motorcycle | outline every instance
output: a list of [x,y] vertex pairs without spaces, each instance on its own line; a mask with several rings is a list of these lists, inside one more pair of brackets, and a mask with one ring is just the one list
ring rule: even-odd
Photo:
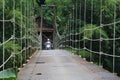
[[50,50],[51,48],[51,44],[47,44],[46,46],[46,50]]

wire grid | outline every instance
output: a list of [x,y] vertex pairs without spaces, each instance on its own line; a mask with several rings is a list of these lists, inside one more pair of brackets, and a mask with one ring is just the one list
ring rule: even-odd
[[[61,40],[60,44],[64,44],[65,42],[65,46],[72,49],[73,50],[84,50],[90,52],[90,60],[92,63],[93,59],[92,59],[94,54],[100,55],[99,56],[99,60],[98,58],[99,64],[99,66],[102,66],[102,61],[103,57],[102,57],[103,55],[108,57],[112,57],[113,61],[112,59],[112,66],[113,64],[112,71],[114,74],[115,72],[115,64],[116,64],[115,62],[116,58],[120,58],[120,55],[117,55],[116,52],[116,41],[120,40],[120,37],[116,37],[116,28],[118,23],[119,25],[120,21],[117,21],[116,18],[117,17],[116,10],[117,12],[116,0],[114,2],[114,19],[113,19],[114,21],[110,23],[106,24],[101,24],[103,23],[102,19],[103,21],[103,11],[102,13],[103,0],[100,0],[100,22],[99,26],[98,26],[94,28],[92,28],[93,20],[94,22],[93,16],[94,6],[94,2],[95,1],[91,0],[91,16],[90,14],[91,20],[91,28],[89,29],[87,29],[84,27],[84,30],[81,33],[79,29],[79,32],[76,31],[78,29],[74,29],[76,28],[76,25],[73,24],[75,23],[71,21],[74,21],[74,17],[68,21],[70,21],[70,22],[66,24],[72,24],[68,26],[69,29],[66,30],[70,30],[68,34],[64,34],[67,36],[63,36]],[[105,41],[104,42],[108,41],[112,41],[113,43],[113,49],[112,54],[107,53],[107,51],[103,51],[102,47],[105,45],[101,42]],[[110,27],[108,26],[112,26],[113,27],[112,31],[113,29],[113,37],[111,38],[107,37],[109,38],[106,38],[102,37],[102,30],[106,30],[104,28]],[[89,37],[91,38],[87,37],[82,38],[82,37],[87,35],[86,31],[87,32],[90,31],[91,33],[90,32],[91,36],[95,30],[96,31],[97,29],[99,32],[99,38],[94,38],[93,36]],[[83,11],[84,17],[84,26],[85,26],[86,26],[86,11],[87,13],[86,9],[87,7],[86,0],[84,0],[84,13]],[[93,42],[96,42],[100,45],[98,46],[93,46]],[[95,47],[99,47],[99,51],[95,51],[93,48]],[[81,20],[81,2],[80,5],[77,6],[80,6],[80,17],[79,19]],[[81,25],[81,21],[80,22],[79,28],[80,30],[82,26]],[[90,48],[87,47],[87,44],[91,45],[90,46]],[[77,33],[72,32],[73,28],[75,31]],[[75,13],[70,14],[74,16]],[[76,43],[77,42],[80,44],[75,45]],[[83,47],[81,47],[81,44],[83,44]],[[79,36],[79,38],[78,38],[75,36]],[[63,40],[68,39],[65,41]],[[78,17],[75,18],[78,19]],[[89,43],[86,42],[89,41]],[[77,14],[77,11],[76,12]],[[77,47],[78,46],[80,47]]]
[[[16,1],[14,0],[12,0],[13,4],[13,17],[10,19],[6,20],[5,17],[5,12],[6,2],[7,1],[3,0],[2,1],[3,10],[2,8],[3,12],[2,10],[3,17],[2,18],[4,19],[0,20],[1,23],[2,21],[3,26],[2,26],[3,28],[2,33],[3,31],[2,37],[3,35],[2,41],[4,42],[0,43],[0,47],[1,45],[3,50],[2,53],[3,56],[2,57],[3,61],[2,59],[2,64],[0,65],[0,69],[1,67],[3,71],[5,70],[5,66],[9,60],[11,60],[13,57],[13,67],[14,69],[17,65],[15,63],[15,59],[16,55],[17,55],[21,54],[21,68],[23,65],[22,57],[23,59],[22,54],[24,51],[25,51],[25,61],[27,58],[28,52],[26,52],[26,49],[27,51],[30,47],[31,49],[31,45],[29,44],[31,40],[27,41],[25,40],[25,45],[28,45],[23,48],[22,46],[24,45],[22,45],[23,41],[22,43],[23,39],[28,39],[29,39],[28,35],[32,35],[30,34],[31,33],[27,34],[27,29],[29,29],[33,30],[32,27],[34,24],[32,25],[27,25],[28,20],[30,21],[29,19],[31,18],[30,14],[31,15],[32,15],[34,14],[30,13],[32,9],[33,6],[31,6],[32,2],[31,3],[28,7],[27,5],[26,7],[27,3],[27,0],[26,0],[26,4],[24,5],[25,7],[26,5],[24,13],[25,12],[24,14],[23,11],[23,3],[22,5],[23,0],[20,0],[20,3],[17,3],[18,4],[20,4],[20,10],[22,14],[21,15],[21,24],[17,24],[16,19],[16,14],[15,9],[16,11]],[[5,26],[6,28],[5,24],[8,23],[13,23],[13,31],[11,37],[7,40],[5,42],[5,31],[6,33]],[[6,54],[5,56],[5,46],[8,42],[12,41],[13,43],[13,51],[10,56],[6,59],[5,58]],[[17,53],[16,54],[15,48],[15,44],[19,39],[21,42],[21,48],[19,52]],[[16,33],[16,26],[20,26],[21,28],[20,33],[21,37],[19,38],[17,38]],[[25,24],[23,24],[23,14],[26,16],[27,16],[30,18],[28,19],[26,18],[24,18]],[[23,35],[23,28],[25,28],[25,38]],[[28,12],[26,12],[28,8],[29,10],[29,16],[28,13],[27,15]],[[4,74],[4,72],[2,76],[6,75]],[[24,25],[25,27],[22,26]],[[2,79],[4,80],[4,78]],[[30,52],[31,54],[31,51]]]

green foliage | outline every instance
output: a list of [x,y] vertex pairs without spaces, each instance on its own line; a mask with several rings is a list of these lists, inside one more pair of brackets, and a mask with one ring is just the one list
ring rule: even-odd
[[[98,27],[100,24],[100,19],[101,9],[102,11],[102,24],[106,24],[111,23],[114,21],[114,16],[115,0],[102,0],[102,10],[100,4],[101,1],[99,0],[93,0],[93,24],[89,24],[91,23],[91,0],[87,0],[86,13],[86,22],[84,20],[84,11],[85,9],[84,2],[85,4],[84,0],[46,0],[46,5],[56,5],[57,7],[57,15],[56,20],[57,18],[57,24],[56,24],[59,30],[58,30],[60,33],[61,34],[69,33],[69,31],[65,29],[66,27],[66,23],[67,23],[69,18],[69,14],[72,14],[73,12],[73,6],[75,6],[76,9],[77,7],[77,14],[74,10],[74,15],[72,15],[71,26],[72,29],[71,32],[74,33],[78,31],[82,33],[82,34],[76,36],[72,36],[71,36],[73,41],[75,38],[76,37],[78,40],[79,36],[83,40],[85,40],[86,46],[88,48],[90,48],[90,40],[87,39],[99,39],[100,37],[100,29],[101,31],[101,37],[106,39],[113,38],[113,33],[112,33],[114,29],[113,25],[104,27]],[[7,20],[12,19],[13,21],[14,12],[15,14],[15,23],[16,31],[15,29],[16,34],[15,37],[20,38],[21,34],[20,30],[22,25],[23,33],[22,36],[26,37],[25,34],[25,27],[27,27],[27,34],[31,34],[29,35],[29,39],[22,39],[23,44],[22,48],[25,47],[29,46],[29,43],[24,43],[28,41],[34,42],[37,40],[32,36],[31,35],[35,33],[33,29],[31,32],[31,26],[33,26],[32,22],[33,22],[32,18],[30,18],[35,16],[32,16],[32,2],[28,0],[22,0],[22,5],[23,10],[21,12],[21,8],[20,6],[21,0],[15,0],[16,5],[15,8],[15,10],[13,10],[13,2],[14,0],[5,0],[5,19]],[[14,50],[15,52],[15,61],[14,63],[18,66],[20,66],[20,61],[24,62],[24,59],[22,59],[21,60],[21,56],[25,59],[25,55],[22,54],[18,54],[18,53],[21,49],[21,40],[15,40],[15,43],[14,45],[13,42],[14,40],[11,40],[11,41],[5,44],[5,60],[11,55]],[[52,9],[46,8],[43,15],[47,25],[44,26],[51,26],[53,21],[52,20],[53,17],[52,17],[54,13]],[[106,41],[102,41],[102,51],[107,53],[109,54],[113,54],[113,47],[113,42],[112,41],[104,40]],[[13,33],[13,28],[14,22],[8,22],[6,23],[5,24],[5,40],[9,39]],[[104,68],[105,68],[111,71],[113,67],[112,66],[112,58],[111,58],[104,56],[102,61]],[[89,60],[90,54],[88,51],[83,50],[77,51],[79,50],[67,49],[74,53],[82,56]],[[116,14],[117,14],[116,18],[116,22],[120,20],[120,0],[116,0],[117,9]],[[99,51],[99,48],[95,45],[100,46],[100,41],[92,41],[92,50],[95,51]],[[116,40],[116,55],[120,55],[120,40]],[[40,14],[40,8],[34,0],[35,4],[35,7],[34,12],[36,16],[39,16]],[[117,39],[120,35],[120,24],[116,24],[116,37]],[[0,41],[2,44],[3,40],[2,42],[3,27],[2,29],[3,24],[4,23],[0,22]],[[0,19],[4,18],[3,17],[3,12],[2,14],[3,8],[2,4],[3,4],[2,0],[0,0]],[[13,63],[13,58],[6,64],[5,68],[7,68],[12,67]],[[115,62],[115,68],[116,68],[120,67],[119,63],[118,63],[120,60],[118,57]],[[0,64],[2,64],[2,46],[0,46]],[[81,14],[81,17],[79,16],[78,15],[79,19],[77,17],[77,26],[75,27],[75,23],[76,23],[73,17],[76,18],[76,14],[79,15]],[[98,62],[98,55],[93,55],[93,60],[96,62]],[[75,47],[79,47],[79,45],[78,45],[80,42],[76,43],[74,42],[72,45],[72,46],[77,45],[77,46]],[[82,44],[82,47],[80,48],[83,48],[83,41],[81,41],[81,42],[80,47]],[[73,30],[74,28],[79,28],[79,30]],[[84,22],[87,23],[87,25],[83,26]],[[26,52],[30,52],[29,48]],[[120,70],[116,70],[116,72],[120,72]],[[81,13],[80,10],[80,3],[81,5]],[[76,5],[77,3],[77,6],[74,5]],[[91,30],[86,30],[89,29]],[[22,20],[22,24],[21,23]]]
[[[88,38],[95,38],[93,39],[98,38],[99,40],[100,34],[100,27],[96,26],[97,25],[88,24],[84,26],[81,28],[80,27],[80,32],[86,33],[85,34],[83,39]],[[108,37],[105,31],[101,28],[101,37],[104,38],[108,38]]]
[[[26,57],[25,51],[21,52],[20,52],[24,47],[28,47],[30,44],[27,42],[30,41],[32,42],[32,40],[27,36],[31,37],[34,32],[35,34],[34,30],[31,31],[32,26],[33,28],[33,21],[34,15],[31,13],[33,13],[32,6],[32,0],[29,1],[27,0],[4,0],[5,2],[5,6],[4,13],[5,20],[12,20],[8,22],[5,22],[4,29],[5,27],[5,35],[4,37],[6,42],[13,34],[15,37],[15,39],[12,39],[8,42],[4,44],[4,46],[5,54],[4,52],[5,57],[5,61],[9,58],[12,53],[15,53],[15,57],[13,56],[5,65],[5,69],[13,67],[13,65],[14,63],[16,67],[20,67],[22,65],[20,64],[21,62],[24,63],[26,58]],[[4,42],[3,41],[3,23],[4,22],[0,21],[0,43]],[[0,15],[0,20],[4,19],[3,18],[3,0],[1,0],[0,1],[0,12],[1,10]],[[4,64],[3,63],[2,61],[3,59],[3,46],[0,46],[0,65]],[[29,51],[30,50],[26,51],[27,53],[27,54],[31,52]],[[22,37],[21,34],[21,27],[22,29]],[[15,35],[14,32],[14,26],[15,28]],[[25,27],[27,31],[25,33]],[[15,5],[14,7],[14,3],[15,1]],[[22,41],[22,45],[21,47],[21,43]],[[24,38],[28,37],[27,38],[27,39]],[[29,54],[28,58],[30,56]],[[21,2],[21,1],[22,1],[22,5]],[[15,6],[15,10],[14,8]],[[15,19],[15,23],[14,21]],[[0,70],[2,70],[1,68]]]
[[90,52],[83,50],[79,50],[81,51],[77,51],[77,54],[83,56],[81,57],[85,57],[88,61],[90,57]]
[[90,58],[90,52],[89,52],[85,50],[77,50],[69,48],[67,48],[65,49],[73,53],[81,56],[82,57],[87,59],[88,61]]
[[[89,49],[93,48],[92,49],[92,51],[99,52],[100,52],[100,45],[102,46],[101,49],[102,52],[113,55],[113,40],[109,40],[109,39],[113,39],[114,35],[114,24],[109,25],[102,27],[99,26],[102,24],[106,24],[113,23],[115,15],[114,10],[116,13],[116,21],[120,21],[120,5],[120,0],[116,0],[116,4],[115,3],[115,0],[102,0],[102,7],[101,5],[101,1],[99,0],[93,0],[93,11],[92,11],[91,6],[92,6],[91,1],[92,0],[87,0],[86,7],[86,14],[85,16],[84,10],[85,12],[85,1],[83,0],[70,0],[72,1],[71,5],[73,6],[73,4],[77,10],[77,14],[74,10],[74,15],[72,15],[71,25],[70,29],[73,29],[70,32],[74,34],[75,33],[77,32],[76,28],[78,29],[79,27],[79,31],[80,35],[71,35],[70,38],[73,40],[81,40],[80,42],[68,41],[68,42],[72,43],[72,45],[66,42],[62,44],[73,46],[71,47],[82,48],[80,49],[84,48],[83,41],[84,39],[85,41],[85,47]],[[114,58],[103,55],[102,56],[102,64],[104,67],[106,69],[112,72],[113,68],[113,59]],[[71,50],[73,49],[69,50],[74,52],[73,53],[79,54],[83,56],[87,59],[89,59],[90,55],[91,54],[87,51],[81,50],[82,51]],[[120,55],[120,40],[118,39],[119,40],[115,40],[115,55]],[[120,74],[120,71],[118,67],[120,67],[120,64],[118,63],[120,60],[120,59],[115,57],[115,72]],[[118,23],[116,24],[115,33],[115,37],[118,38],[119,38],[120,34],[120,23]],[[99,54],[90,53],[92,54],[92,59],[97,65],[99,61]],[[66,25],[64,25],[61,29],[65,31],[64,34],[65,32],[64,36],[65,35],[71,34],[66,29]],[[100,37],[107,40],[103,40],[99,41]],[[92,16],[94,17],[91,17],[91,10],[93,13]],[[75,26],[76,21],[78,21],[77,24],[77,26]],[[70,12],[71,13],[73,13],[72,8]],[[77,19],[76,17],[76,13],[78,17]],[[69,39],[69,37],[67,37],[67,41]],[[116,5],[116,11],[115,10],[115,5]],[[81,12],[80,9],[80,5],[81,7]],[[85,17],[86,16],[86,20],[84,19]],[[94,42],[93,39],[96,39]],[[91,25],[91,21],[92,19],[92,23]],[[86,24],[86,25],[84,24],[85,22]],[[75,6],[76,5],[77,3],[77,6]],[[81,15],[80,17],[78,16]],[[75,19],[72,18],[74,17]],[[63,20],[65,19],[60,19]],[[102,15],[101,13],[102,11]],[[66,22],[67,24],[67,21]],[[69,30],[69,27],[68,28]],[[101,34],[100,33],[101,31]]]
[[54,9],[51,8],[47,6],[43,8],[43,13],[44,25],[42,26],[48,27],[52,27],[53,25],[54,13]]
[[16,53],[19,51],[20,47],[18,44],[13,44],[13,41],[11,41],[7,43],[6,42],[5,47],[6,51],[11,53],[11,52],[15,50],[15,54]]
[[[4,77],[4,79],[5,80],[17,80],[17,70],[12,68],[10,68],[3,71],[0,71],[0,80],[3,80]],[[4,73],[4,76],[3,75]]]
[[[9,42],[5,44],[5,59],[6,61],[13,52],[14,50],[15,52],[13,53],[18,53],[20,48],[21,47],[17,44],[13,44],[13,41],[9,41]],[[13,62],[13,58],[11,58],[7,63],[5,66],[5,68],[7,68],[12,67],[14,63]],[[2,64],[2,53],[0,52],[0,56],[1,54],[0,61],[1,61],[0,64]],[[0,50],[1,51],[2,51],[2,47],[1,45]],[[18,59],[18,61],[19,61],[19,60]]]
[[[72,2],[71,0],[46,0],[46,4],[49,5],[56,5],[57,9],[56,13],[57,11],[57,18],[56,16],[57,21],[57,25],[56,23],[58,29],[61,35],[62,34],[63,34],[64,27],[62,26],[65,26],[68,19],[69,14],[68,16],[69,12],[70,13],[72,5],[71,6]],[[48,15],[48,17],[49,17],[49,16]]]

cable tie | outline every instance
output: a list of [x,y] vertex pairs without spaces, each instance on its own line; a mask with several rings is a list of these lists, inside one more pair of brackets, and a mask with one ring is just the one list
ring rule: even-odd
[[103,38],[100,38],[100,41],[103,41]]
[[101,29],[104,25],[102,24],[100,25]]
[[12,57],[15,57],[15,54],[17,53],[13,52],[12,53]]
[[89,39],[86,37],[84,37],[84,39]]
[[78,40],[75,40],[75,42],[78,42]]
[[105,54],[102,52],[100,52],[100,55]]
[[13,18],[9,20],[13,23],[15,22],[15,19]]
[[23,50],[26,50],[26,47],[24,47]]
[[82,48],[86,50],[87,48],[86,47]]
[[15,35],[11,35],[11,39],[15,38]]

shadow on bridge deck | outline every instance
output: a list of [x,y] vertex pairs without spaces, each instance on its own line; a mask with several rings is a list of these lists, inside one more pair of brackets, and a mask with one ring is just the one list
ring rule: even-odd
[[29,63],[22,69],[21,70],[18,75],[18,80],[120,80],[120,78],[105,70],[100,67],[98,67],[98,66],[88,62],[79,57],[75,55],[71,54],[68,52],[64,50],[44,50],[40,52],[32,57]]

